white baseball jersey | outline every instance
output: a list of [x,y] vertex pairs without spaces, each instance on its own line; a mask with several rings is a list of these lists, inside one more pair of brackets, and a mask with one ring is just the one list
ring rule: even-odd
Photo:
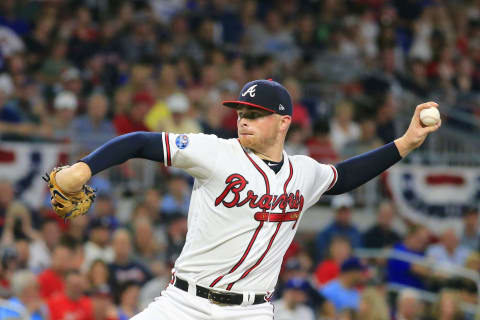
[[165,165],[183,169],[195,178],[188,216],[188,231],[185,245],[174,267],[176,275],[190,282],[206,287],[235,292],[253,292],[260,293],[273,292],[280,271],[282,259],[294,236],[304,212],[318,201],[321,195],[335,184],[337,175],[334,166],[321,164],[307,156],[289,156],[284,152],[284,161],[281,169],[277,174],[261,159],[251,151],[242,147],[238,139],[222,139],[213,135],[197,134],[175,134],[163,133]]

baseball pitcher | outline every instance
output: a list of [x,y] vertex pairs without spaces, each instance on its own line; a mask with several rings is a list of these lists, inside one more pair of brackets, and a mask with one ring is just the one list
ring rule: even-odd
[[172,282],[145,310],[135,316],[133,320],[186,319],[273,319],[273,306],[269,301],[279,275],[282,259],[294,236],[304,212],[318,201],[322,194],[336,195],[350,191],[380,174],[423,143],[428,134],[438,129],[441,124],[422,126],[419,116],[422,109],[439,106],[432,101],[417,106],[408,129],[402,137],[377,149],[333,165],[322,164],[306,156],[288,155],[283,149],[292,114],[291,96],[281,84],[270,80],[257,80],[245,84],[237,100],[222,102],[225,106],[236,109],[238,116],[238,138],[225,140],[212,135],[136,132],[116,137],[73,165],[53,170],[47,177],[52,196],[52,205],[59,215],[69,218],[85,214],[94,198],[94,193],[86,184],[92,175],[133,158],[144,158],[182,169],[195,178],[188,216],[188,232],[185,245],[172,271]]

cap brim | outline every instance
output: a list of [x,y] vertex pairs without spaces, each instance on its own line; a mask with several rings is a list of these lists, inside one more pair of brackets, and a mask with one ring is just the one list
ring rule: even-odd
[[259,105],[246,102],[242,101],[224,101],[221,103],[225,106],[236,109],[240,106],[238,105],[248,106],[257,108],[268,111],[272,113],[274,113],[274,111],[265,107]]

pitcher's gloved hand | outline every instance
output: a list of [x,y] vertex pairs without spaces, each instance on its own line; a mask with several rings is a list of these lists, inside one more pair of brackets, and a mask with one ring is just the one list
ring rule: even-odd
[[62,191],[56,182],[55,177],[58,172],[70,166],[64,166],[55,168],[43,178],[48,184],[50,190],[53,209],[57,215],[65,219],[71,219],[87,213],[93,202],[95,197],[95,193],[92,187],[84,185],[80,191],[73,193],[66,193]]

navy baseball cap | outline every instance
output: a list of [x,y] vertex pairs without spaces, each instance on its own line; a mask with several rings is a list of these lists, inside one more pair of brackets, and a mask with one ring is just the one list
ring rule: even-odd
[[341,264],[341,268],[340,268],[342,272],[357,271],[363,271],[367,270],[367,266],[362,263],[358,258],[354,257],[350,257]]
[[308,292],[311,288],[311,287],[310,283],[306,280],[302,278],[298,277],[293,277],[295,278],[290,278],[285,284],[284,290],[290,289],[294,289],[299,290],[306,292]]
[[233,101],[223,101],[223,105],[233,108],[237,108],[242,105],[254,107],[282,115],[292,115],[293,106],[291,97],[286,88],[277,82],[269,79],[270,80],[255,80],[247,83],[242,89],[237,100]]

